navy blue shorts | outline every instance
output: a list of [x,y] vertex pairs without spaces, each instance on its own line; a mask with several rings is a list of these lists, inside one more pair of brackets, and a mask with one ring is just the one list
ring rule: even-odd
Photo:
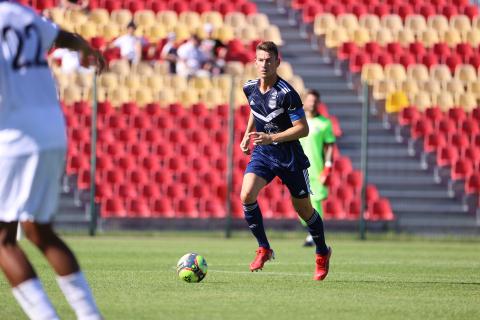
[[273,166],[267,165],[264,162],[253,159],[248,164],[245,173],[252,173],[264,179],[269,183],[277,176],[281,179],[282,183],[286,185],[292,197],[300,199],[308,197],[311,193],[308,173],[307,169],[292,171]]

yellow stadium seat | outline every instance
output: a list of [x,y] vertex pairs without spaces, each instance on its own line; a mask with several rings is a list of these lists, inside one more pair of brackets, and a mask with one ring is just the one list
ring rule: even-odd
[[478,99],[476,95],[470,92],[461,93],[458,97],[457,105],[461,106],[466,112],[470,112],[477,107],[478,103]]
[[286,61],[282,61],[279,66],[277,70],[278,75],[287,81],[292,78],[294,74],[293,69],[290,63]]
[[154,62],[153,67],[154,74],[163,75],[167,75],[170,73],[169,70],[169,65],[167,61],[162,61],[158,60]]
[[183,41],[189,39],[191,35],[188,25],[177,23],[173,30],[174,34],[175,33],[177,41]]
[[156,16],[156,20],[161,24],[167,28],[167,30],[173,30],[173,29],[177,23],[178,19],[177,15],[175,11],[159,11]]
[[278,45],[282,45],[283,43],[283,39],[282,41],[281,34],[279,28],[275,25],[270,25],[263,30],[263,39],[268,41],[272,41]]
[[[200,14],[194,11],[186,11],[181,13],[178,17],[178,22],[189,27],[190,34],[196,32],[196,30],[200,29],[203,34],[204,30],[201,19]],[[204,37],[204,35],[201,36]]]
[[427,23],[429,27],[429,28],[434,29],[440,34],[444,33],[446,31],[450,28],[448,18],[444,15],[433,15],[428,17]]
[[80,88],[74,84],[71,84],[67,86],[61,91],[61,100],[67,105],[69,105],[75,102],[81,101],[82,99],[82,93]]
[[207,11],[209,12],[204,12],[201,16],[202,25],[208,23],[212,25],[215,29],[221,27],[223,24],[223,19],[221,13],[217,11]]
[[465,92],[465,85],[461,80],[454,78],[452,78],[452,79],[444,83],[444,90],[445,90],[456,96]]
[[414,14],[412,15],[408,15],[405,19],[405,27],[406,29],[410,29],[413,33],[417,35],[417,36],[423,33],[423,31],[427,29],[427,24],[425,19],[422,15],[418,14]]
[[199,102],[200,102],[199,94],[198,90],[192,88],[188,88],[180,91],[178,91],[178,97],[180,102],[185,106],[190,106]]
[[71,24],[75,26],[78,26],[88,21],[88,16],[83,12],[79,10],[72,10],[68,9],[70,10],[65,10],[64,15],[64,21],[67,22],[67,21]]
[[223,26],[219,28],[214,31],[214,36],[224,43],[227,43],[235,38],[234,31],[232,27],[228,25],[223,25]]
[[400,30],[404,29],[402,19],[399,15],[395,14],[386,14],[388,15],[384,15],[381,19],[381,24],[384,29],[388,29],[389,30],[393,33],[397,32]]
[[161,90],[156,93],[156,99],[154,99],[160,103],[160,104],[165,106],[172,103],[179,101],[176,96],[172,90]]
[[315,18],[313,28],[314,34],[318,36],[322,36],[326,34],[329,30],[337,28],[336,27],[336,19],[334,15],[330,13],[322,13],[324,14],[317,15]]
[[480,80],[477,79],[476,81],[470,82],[467,84],[467,92],[468,92],[474,95],[477,99],[477,100],[480,99]]
[[369,64],[365,64],[362,68],[361,75],[361,80],[371,86],[376,82],[384,79],[384,73],[383,69],[381,65],[376,63],[367,63]]
[[247,104],[248,102],[246,99],[245,95],[242,89],[243,88],[241,88],[237,86],[234,93],[234,101],[236,106],[243,105],[243,104]]
[[403,109],[409,105],[409,100],[406,93],[400,90],[397,90],[387,95],[385,106],[385,109],[387,113],[394,113],[399,112]]
[[435,65],[431,66],[430,71],[430,76],[432,80],[436,80],[441,82],[445,82],[450,80],[452,77],[450,70],[448,66],[443,64],[437,64],[439,65]]
[[168,87],[172,88],[176,91],[179,91],[184,90],[188,88],[188,83],[187,78],[182,76],[176,75],[168,75],[164,77],[168,86]]
[[209,89],[204,91],[200,91],[200,98],[202,102],[206,104],[208,108],[212,108],[220,104],[227,103],[228,101],[224,98],[230,95],[218,88],[213,87]]
[[432,95],[434,104],[438,106],[443,112],[447,111],[455,106],[455,102],[453,96],[450,92],[443,91],[435,95]]
[[350,40],[355,42],[358,46],[362,46],[366,44],[367,42],[371,41],[369,30],[365,28],[361,27],[358,28],[350,32],[349,38]]
[[122,84],[129,89],[131,93],[135,92],[136,90],[142,86],[141,83],[141,77],[136,74],[132,73],[121,79],[120,79]]
[[337,25],[341,26],[347,30],[354,30],[358,28],[359,24],[357,18],[354,14],[350,13],[345,13],[338,16],[337,17]]
[[91,72],[76,72],[75,75],[75,82],[79,87],[84,88],[91,88],[93,85],[93,75],[94,75],[93,71]]
[[466,33],[472,29],[472,27],[471,22],[469,17],[465,15],[459,14],[460,15],[455,15],[450,18],[450,27],[458,31],[461,35],[465,35]]
[[107,10],[103,8],[95,8],[97,9],[92,9],[92,10],[89,15],[89,19],[97,24],[104,25],[109,23],[110,21],[110,16]]
[[231,86],[232,88],[232,82],[231,84],[232,79],[230,75],[228,74],[224,74],[220,75],[217,75],[213,77],[212,78],[212,85],[214,88],[218,88],[225,92],[230,92]]
[[226,63],[225,71],[226,73],[231,75],[238,76],[236,77],[243,75],[244,71],[244,64],[238,61],[230,61]]
[[406,47],[411,43],[415,41],[415,33],[410,29],[403,29],[398,31],[397,31],[395,35],[395,40],[399,42],[401,45]]
[[420,33],[419,39],[424,45],[427,48],[433,47],[433,45],[441,41],[438,34],[436,30],[431,28],[427,28]]
[[258,28],[259,29],[264,29],[270,26],[270,23],[267,15],[263,13],[257,13],[246,16],[246,19],[248,23]]
[[120,27],[125,28],[132,19],[132,14],[129,10],[125,9],[119,9],[111,12],[110,19],[110,20],[116,22]]
[[78,33],[83,37],[86,39],[90,39],[98,35],[98,31],[97,26],[96,24],[90,21],[86,21],[86,22],[80,25],[79,26],[77,29],[77,33]]
[[427,109],[428,108],[432,107],[432,104],[431,97],[428,91],[419,91],[416,95],[415,93],[412,103],[415,107],[416,106],[419,111],[423,111]]
[[104,37],[106,41],[110,41],[118,37],[121,33],[121,29],[118,24],[114,23],[116,22],[111,21],[110,23],[103,26],[101,35]]
[[244,68],[244,72],[243,77],[247,78],[248,80],[257,78],[257,73],[255,65],[253,61],[246,64],[245,64]]
[[371,14],[363,14],[359,19],[359,26],[368,30],[376,30],[381,28],[381,24],[380,19],[377,15]]
[[447,43],[450,47],[454,47],[458,44],[462,42],[462,39],[461,34],[455,29],[451,28],[449,29],[448,29],[444,32],[439,35],[441,35],[440,38],[441,41]]
[[145,106],[146,104],[154,102],[154,96],[150,88],[146,87],[142,87],[137,89],[133,92],[132,98],[133,97],[135,102],[140,106]]
[[413,80],[416,82],[421,82],[428,81],[430,77],[428,68],[423,64],[413,64],[407,67],[407,77],[409,80]]
[[97,88],[97,101],[100,102],[105,102],[107,100],[108,96],[108,90],[106,88],[99,86]]
[[241,30],[240,28],[240,33],[238,38],[245,42],[250,42],[257,39],[261,38],[261,37],[257,30],[254,26],[249,25],[245,25]]
[[340,46],[345,42],[349,41],[349,36],[347,32],[344,28],[340,27],[336,27],[336,28],[328,30],[326,34],[325,44],[327,48],[331,49],[335,49]]
[[406,93],[410,101],[412,101],[416,93],[417,94],[420,90],[418,84],[416,81],[412,81],[411,79],[407,79],[407,80],[400,83],[398,87],[398,89]]
[[136,25],[139,26],[143,27],[146,29],[151,26],[155,24],[156,20],[156,17],[154,12],[150,10],[139,10],[134,13],[134,17],[133,19]]
[[472,29],[468,31],[467,30],[465,37],[465,41],[475,47],[478,47],[476,46],[480,45],[480,29]]
[[102,74],[99,77],[98,81],[99,85],[107,89],[108,90],[112,90],[119,85],[119,81],[118,76],[116,73],[110,72],[106,72]]
[[431,95],[438,94],[441,92],[442,92],[442,82],[434,79],[431,79],[423,82],[419,82],[419,89],[422,91],[429,92]]
[[168,33],[164,26],[159,24],[154,24],[150,26],[146,29],[146,31],[145,36],[152,42],[156,42],[160,41],[165,38],[166,38]]
[[370,34],[373,41],[375,41],[380,44],[380,45],[385,46],[389,43],[390,43],[394,41],[394,38],[391,31],[388,29],[383,28],[377,30]]
[[191,88],[193,87],[199,91],[211,89],[212,85],[210,78],[206,77],[193,77],[189,79],[188,83],[188,87]]
[[121,86],[119,87],[114,88],[111,90],[109,90],[108,95],[108,99],[112,104],[115,107],[119,107],[124,103],[131,101],[133,101],[130,96],[128,88]]
[[458,65],[455,70],[455,78],[465,83],[472,82],[477,80],[477,73],[474,66],[469,64],[461,64],[463,65]]
[[52,21],[59,25],[63,25],[65,20],[64,9],[57,7],[53,7],[48,9],[47,10],[51,17]]
[[228,25],[235,29],[240,28],[247,23],[247,22],[246,18],[244,14],[240,12],[230,12],[225,16],[224,20],[224,24]]
[[384,71],[385,79],[395,81],[396,83],[400,83],[406,80],[407,78],[405,67],[401,64],[397,64],[393,63],[395,64],[389,64],[385,66]]
[[152,74],[146,78],[146,82],[149,87],[151,88],[153,92],[157,92],[164,89],[164,80],[162,75],[154,74]]
[[130,66],[127,60],[119,59],[112,61],[110,65],[109,70],[115,73],[119,76],[125,76],[129,74],[130,72]]
[[372,97],[376,100],[385,100],[388,94],[392,93],[392,92],[396,91],[396,86],[395,81],[394,81],[387,79],[382,79],[384,80],[379,80],[373,83]]
[[154,72],[153,69],[152,65],[147,61],[142,61],[135,65],[132,65],[132,73],[136,73],[137,74],[141,77],[147,77],[153,75]]

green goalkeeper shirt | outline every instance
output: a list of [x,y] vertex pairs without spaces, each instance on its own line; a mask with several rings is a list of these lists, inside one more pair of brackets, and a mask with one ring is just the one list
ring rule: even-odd
[[309,136],[300,139],[301,145],[311,164],[308,170],[310,180],[310,184],[313,195],[312,198],[317,199],[325,199],[328,195],[328,189],[319,182],[319,177],[323,171],[325,162],[324,157],[324,145],[327,144],[335,143],[336,139],[332,127],[331,121],[327,118],[320,115],[310,119],[306,118],[309,126]]

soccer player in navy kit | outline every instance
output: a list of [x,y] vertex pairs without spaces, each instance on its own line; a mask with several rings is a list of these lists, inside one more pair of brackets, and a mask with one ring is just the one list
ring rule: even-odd
[[[310,189],[307,168],[311,165],[305,155],[298,139],[308,135],[309,129],[298,93],[284,80],[277,75],[277,69],[280,63],[277,46],[273,42],[265,41],[257,46],[255,63],[259,78],[245,82],[243,89],[249,103],[251,110],[245,134],[240,145],[241,150],[246,154],[253,153],[246,169],[240,195],[246,220],[259,245],[254,261],[250,265],[250,271],[256,271],[263,268],[265,262],[275,257],[274,253],[269,244],[263,224],[262,214],[257,202],[259,191],[278,176],[291,192],[293,206],[299,215],[307,224],[307,228],[313,238],[316,245],[316,266],[314,276],[314,280],[322,280],[328,275],[329,261],[332,250],[325,244],[324,229],[322,219],[312,206],[310,200]],[[252,153],[249,146],[252,138],[254,147]]]

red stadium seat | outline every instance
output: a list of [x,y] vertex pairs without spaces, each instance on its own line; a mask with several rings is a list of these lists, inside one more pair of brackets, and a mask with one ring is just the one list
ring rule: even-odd
[[340,60],[348,60],[353,54],[358,52],[360,50],[359,49],[356,44],[352,41],[347,41],[349,42],[344,42],[338,49],[337,54],[337,58]]
[[366,217],[367,220],[392,220],[394,219],[394,215],[389,202],[388,199],[384,198],[380,198],[380,199],[374,202],[371,207],[367,212]]
[[449,146],[444,146],[437,149],[437,154],[436,161],[437,159],[437,164],[439,167],[452,166],[452,165],[459,157],[459,152],[456,148]]
[[175,217],[174,209],[173,208],[170,200],[165,198],[159,198],[153,200],[152,211],[152,216],[154,217],[158,217],[171,218]]
[[139,169],[136,170],[131,170],[128,174],[128,181],[133,184],[137,186],[146,185],[150,182],[150,179],[148,174],[146,171]]
[[179,217],[196,218],[200,215],[197,208],[196,203],[193,199],[188,198],[184,198],[179,200],[176,207],[178,215],[176,216]]
[[363,180],[361,172],[357,170],[351,172],[347,175],[345,180],[348,185],[356,192],[360,192],[362,185]]
[[469,159],[458,159],[453,165],[451,169],[451,179],[454,180],[463,180],[468,178],[473,172],[473,164],[471,160]]
[[362,69],[363,65],[367,63],[370,63],[370,59],[368,55],[362,52],[358,52],[354,54],[350,57],[349,69],[351,73],[359,73]]
[[418,111],[417,107],[413,106],[408,106],[400,111],[398,115],[398,123],[402,126],[411,125],[415,120],[420,118],[421,116],[420,112]]
[[435,153],[438,148],[446,146],[447,142],[447,141],[444,135],[441,135],[437,133],[429,133],[431,134],[427,134],[424,138],[424,144],[423,149],[424,147],[424,152],[429,153],[433,153],[434,151]]
[[324,217],[322,217],[326,220],[337,219],[342,219],[347,216],[346,215],[342,205],[340,201],[334,198],[329,198],[323,202],[322,205],[323,205]]
[[480,172],[475,172],[477,173],[474,173],[467,178],[465,184],[465,192],[467,195],[474,194],[479,194],[480,192]]
[[130,199],[127,203],[127,215],[130,217],[137,217],[150,218],[152,215],[152,211],[149,206],[147,200],[142,198],[138,198],[140,199]]
[[413,124],[412,124],[410,132],[411,136],[412,139],[416,139],[424,137],[426,134],[430,133],[434,130],[432,125],[430,121],[425,121],[425,119],[421,118],[414,120]]
[[127,212],[123,202],[121,199],[113,198],[107,198],[109,199],[104,199],[101,204],[101,216],[104,218],[121,217],[125,217],[127,216]]

